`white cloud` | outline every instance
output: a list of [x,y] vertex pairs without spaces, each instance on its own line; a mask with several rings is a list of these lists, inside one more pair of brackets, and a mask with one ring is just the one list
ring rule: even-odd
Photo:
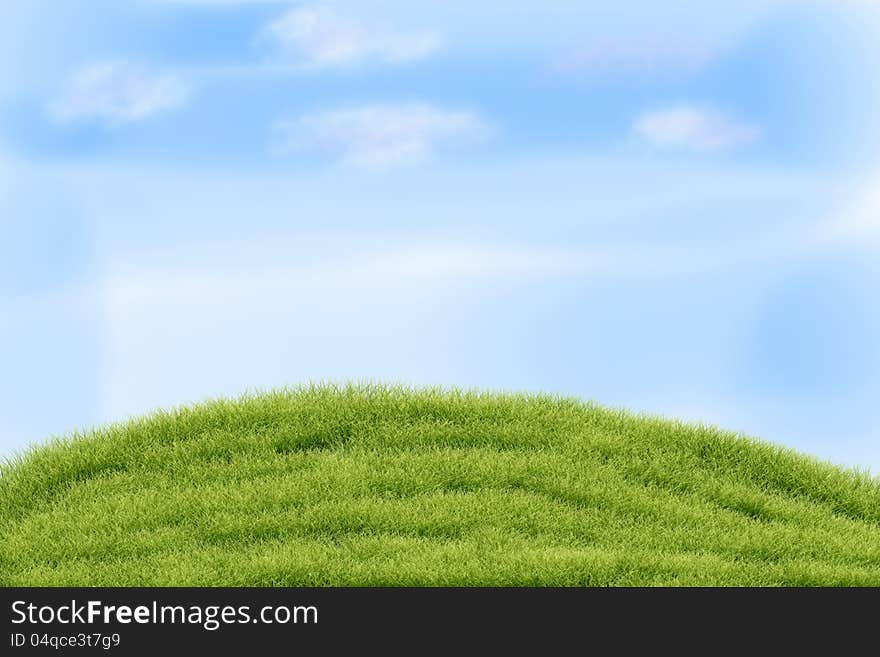
[[285,4],[291,4],[291,0],[147,0],[148,4],[194,6],[217,7],[229,6],[230,7],[252,5]]
[[[194,266],[190,263],[169,266],[152,261],[134,267],[124,255],[114,254],[101,287],[102,319],[102,415],[108,419],[219,394],[238,394],[243,385],[272,386],[296,381],[371,378],[414,383],[473,381],[474,372],[482,368],[501,385],[511,385],[510,370],[490,357],[483,361],[482,349],[493,344],[501,327],[527,327],[516,336],[527,342],[505,339],[501,348],[517,352],[534,337],[534,291],[537,284],[552,298],[576,280],[582,285],[603,280],[657,281],[657,276],[676,271],[692,280],[695,274],[718,270],[720,259],[693,247],[669,249],[632,248],[598,244],[586,247],[442,240],[435,239],[338,249],[332,238],[323,240],[332,247],[317,257],[294,240],[288,241],[285,258],[230,267],[226,259]],[[511,290],[526,290],[522,303],[512,301]],[[487,314],[478,310],[488,303],[496,312]],[[600,332],[586,343],[601,344]],[[587,321],[578,330],[594,331]],[[254,247],[237,242],[234,250]],[[663,348],[653,354],[663,360]]]
[[269,299],[319,300],[340,297],[359,301],[404,298],[413,290],[448,289],[486,284],[505,284],[525,280],[582,278],[596,280],[654,279],[658,276],[714,271],[746,262],[759,262],[767,256],[763,253],[729,254],[725,257],[715,254],[695,255],[692,247],[596,244],[587,246],[542,246],[515,244],[458,243],[449,240],[426,243],[398,243],[389,245],[338,249],[340,253],[314,255],[292,243],[282,242],[287,261],[227,266],[226,261],[158,267],[108,260],[103,299],[115,308],[132,310],[153,305],[178,304],[185,306],[216,304],[220,306]]
[[103,121],[113,126],[141,121],[159,113],[179,107],[186,103],[190,95],[190,89],[184,81],[172,74],[152,73],[126,62],[104,62],[88,66],[77,72],[66,82],[59,96],[50,103],[47,109],[51,118],[60,123],[80,121]]
[[[439,321],[448,322],[451,313],[461,313],[464,300],[478,298],[484,285],[494,289],[536,276],[560,276],[576,264],[552,249],[534,250],[529,247],[427,243],[384,247],[372,251],[336,253],[325,260],[297,254],[295,241],[285,264],[237,268],[219,266],[167,268],[153,264],[143,268],[110,269],[101,291],[103,328],[102,415],[109,419],[208,395],[235,394],[244,384],[268,386],[320,378],[344,379],[365,377],[416,382],[422,377],[444,371],[449,355],[441,349],[424,349]],[[171,381],[167,376],[169,363],[178,363]]]
[[553,62],[552,69],[563,76],[593,78],[598,77],[674,75],[694,73],[702,69],[716,57],[718,48],[677,38],[661,39],[654,38],[634,40],[601,40],[565,52]]
[[369,24],[342,16],[330,9],[314,7],[291,9],[272,22],[263,30],[262,38],[272,44],[279,56],[285,60],[310,68],[345,67],[368,61],[394,63],[421,59],[437,49],[440,39],[430,32],[402,32],[389,27],[376,24]]
[[703,151],[717,151],[730,149],[754,143],[762,136],[762,130],[759,126],[743,121],[711,108],[681,105],[643,114],[635,123],[634,130],[637,135],[652,145],[661,148],[666,148]]
[[478,116],[472,112],[441,109],[424,103],[410,103],[397,105],[375,105],[341,109],[302,116],[291,121],[283,121],[276,124],[276,129],[281,141],[279,150],[285,152],[308,151],[321,153],[339,158],[345,163],[367,168],[379,168],[427,160],[436,151],[446,147],[462,146],[481,142],[490,136],[491,128]]
[[861,186],[863,188],[855,194],[855,198],[836,216],[820,228],[817,235],[817,239],[820,245],[831,244],[855,244],[864,246],[873,245],[880,243],[880,174]]
[[[502,281],[531,276],[559,276],[576,272],[598,271],[612,265],[611,258],[600,253],[585,253],[559,249],[475,244],[433,243],[429,244],[404,244],[347,253],[333,258],[296,264],[235,268],[211,266],[200,268],[141,269],[124,266],[116,268],[108,280],[105,293],[114,307],[132,307],[156,303],[190,303],[197,298],[203,303],[219,303],[251,300],[256,296],[285,296],[320,297],[325,293],[348,296],[395,294],[405,294],[413,288],[473,283],[479,281]],[[298,252],[288,246],[290,253]]]
[[12,186],[12,177],[15,170],[11,163],[7,159],[2,149],[2,144],[0,144],[0,196],[6,196],[9,192]]

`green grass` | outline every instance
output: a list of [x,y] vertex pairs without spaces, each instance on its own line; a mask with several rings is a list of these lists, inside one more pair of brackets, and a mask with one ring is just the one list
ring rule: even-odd
[[713,429],[629,414],[566,398],[361,386],[317,386],[214,402],[157,414],[36,448],[4,465],[0,479],[0,582],[4,585],[529,585],[880,585],[880,482],[863,473],[843,470],[782,448]]

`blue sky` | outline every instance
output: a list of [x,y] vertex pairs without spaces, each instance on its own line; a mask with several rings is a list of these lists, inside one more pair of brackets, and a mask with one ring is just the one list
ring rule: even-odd
[[717,424],[794,447],[842,464],[880,471],[880,125],[874,118],[880,97],[880,10],[870,2],[767,0],[727,2],[482,2],[371,0],[304,3],[266,0],[151,0],[68,2],[11,0],[0,9],[0,454],[10,454],[47,437],[206,397],[313,380],[363,379],[558,392],[643,411]]

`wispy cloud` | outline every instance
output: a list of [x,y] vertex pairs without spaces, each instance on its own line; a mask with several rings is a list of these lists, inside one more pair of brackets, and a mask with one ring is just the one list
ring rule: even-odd
[[8,190],[12,186],[11,182],[14,169],[4,153],[2,143],[0,143],[0,194],[6,196]]
[[862,185],[862,189],[856,192],[854,199],[840,212],[820,228],[817,234],[817,239],[820,245],[835,244],[870,246],[880,244],[880,173]]
[[679,105],[643,114],[634,124],[634,132],[641,138],[655,147],[662,148],[701,151],[722,151],[755,143],[763,134],[760,126],[736,118],[713,108],[687,105]]
[[463,243],[454,241],[400,242],[382,246],[342,247],[338,253],[313,255],[295,244],[285,244],[286,262],[264,262],[229,266],[226,262],[206,261],[197,265],[141,266],[109,259],[103,293],[105,302],[115,308],[146,310],[153,305],[194,307],[214,304],[226,308],[231,304],[258,302],[262,299],[301,299],[320,304],[332,298],[366,300],[397,299],[416,289],[423,291],[482,285],[501,285],[530,280],[655,280],[659,277],[719,271],[746,263],[760,263],[773,257],[759,248],[751,253],[722,254],[709,248],[695,257],[693,247],[596,244],[567,246],[482,243]]
[[396,105],[373,105],[339,109],[302,116],[293,120],[278,122],[275,127],[280,141],[278,149],[282,152],[313,152],[337,158],[348,164],[369,168],[378,168],[427,160],[438,150],[475,144],[487,139],[491,133],[491,128],[482,118],[472,112],[439,108],[425,103],[408,103]]
[[100,121],[112,125],[134,123],[182,106],[188,101],[191,91],[187,83],[177,76],[169,73],[154,73],[127,62],[114,61],[92,64],[76,72],[67,80],[58,96],[48,104],[47,110],[50,117],[58,123],[67,123],[81,121]]
[[669,39],[600,41],[566,51],[552,62],[554,72],[567,77],[592,79],[597,78],[627,76],[650,76],[692,74],[699,71],[709,64],[717,53],[705,45],[676,38]]
[[106,291],[115,306],[148,303],[190,302],[197,297],[205,303],[252,299],[256,295],[279,295],[298,294],[311,296],[320,291],[331,291],[335,294],[376,294],[408,290],[415,286],[437,286],[456,283],[465,284],[481,280],[499,281],[532,276],[559,276],[581,271],[590,271],[608,266],[608,258],[598,254],[586,254],[551,248],[532,248],[527,246],[443,243],[432,244],[397,244],[389,247],[347,252],[344,256],[300,264],[233,268],[191,268],[142,270],[122,267],[109,278]]
[[164,5],[173,5],[196,6],[214,7],[252,5],[291,4],[292,0],[146,0],[149,4]]
[[310,68],[348,67],[366,62],[397,63],[420,59],[435,51],[439,45],[439,39],[434,33],[417,31],[412,32],[400,31],[386,25],[365,23],[339,14],[329,9],[320,7],[297,7],[286,12],[266,26],[261,35],[261,41],[267,42],[277,56],[287,62]]

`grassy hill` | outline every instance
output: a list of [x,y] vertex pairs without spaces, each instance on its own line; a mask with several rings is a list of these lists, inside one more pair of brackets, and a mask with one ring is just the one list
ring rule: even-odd
[[0,584],[11,585],[880,585],[880,482],[863,474],[838,469],[790,451],[717,430],[608,410],[572,399],[355,386],[305,388],[221,401],[165,412],[40,447],[3,466],[0,482]]

